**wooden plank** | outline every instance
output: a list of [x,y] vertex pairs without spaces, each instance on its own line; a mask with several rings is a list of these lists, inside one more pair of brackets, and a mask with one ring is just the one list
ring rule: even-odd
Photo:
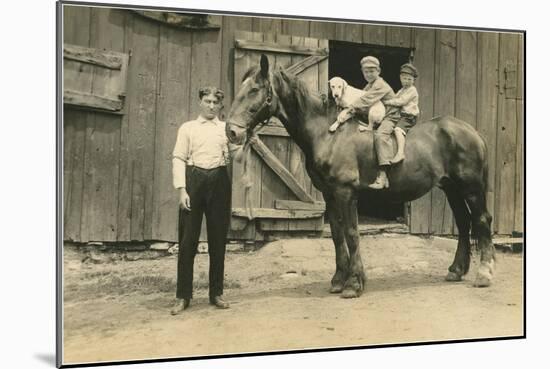
[[132,11],[142,16],[162,23],[163,26],[167,26],[191,29],[193,30],[218,29],[221,27],[221,16],[216,15],[196,14],[188,14],[172,12],[146,11],[133,9]]
[[90,113],[86,129],[85,169],[82,220],[82,241],[116,241],[117,215],[118,164],[118,150],[120,139],[119,133],[120,123],[113,121],[117,118],[103,113]]
[[115,100],[103,97],[85,93],[78,92],[76,91],[64,90],[64,94],[63,99],[64,104],[105,110],[111,112],[119,112],[122,108],[122,100]]
[[281,19],[272,17],[252,17],[252,31],[257,32],[264,34],[269,34],[273,36],[281,33],[282,21]]
[[[444,30],[436,30],[436,69],[435,86],[434,115],[454,115],[455,100],[455,96],[454,92],[456,87],[455,79],[456,75],[456,31]],[[437,187],[432,190],[432,225],[431,232],[437,234],[452,234],[454,221],[450,207],[443,191]]]
[[471,125],[477,129],[477,83],[478,79],[477,66],[478,59],[477,52],[477,32],[457,31],[457,38],[456,93],[456,107],[455,116],[463,120]]
[[259,139],[251,139],[251,144],[253,148],[270,168],[277,174],[277,177],[281,179],[293,192],[299,200],[313,203],[314,201],[311,197],[300,185],[284,165],[279,160],[275,154]]
[[309,35],[310,22],[306,20],[290,19],[281,19],[281,33],[286,35],[299,36],[308,37]]
[[495,210],[496,174],[497,126],[498,84],[498,70],[499,38],[497,33],[479,32],[478,35],[478,97],[477,101],[478,127],[478,131],[484,138],[487,143],[488,151],[489,168],[487,197],[488,211],[492,214],[493,218],[492,228],[495,229],[496,223],[498,216]]
[[[82,111],[76,111],[70,108],[64,108],[64,115],[64,196],[65,200],[64,209],[64,239],[81,242],[81,223],[84,165],[85,136],[86,122],[89,113]],[[64,25],[63,29],[64,35],[63,43],[68,43],[85,46],[89,46],[90,8],[64,5],[63,9]],[[87,72],[91,87],[91,65],[85,65],[82,69]],[[65,82],[74,78],[68,78],[66,68],[64,68]],[[76,62],[68,62],[76,65]]]
[[[90,41],[90,34],[91,8],[64,6],[64,13],[65,22],[64,31],[64,44],[71,44],[88,48]],[[65,59],[63,61],[64,68],[63,75],[63,86],[64,90],[78,91],[84,93],[91,93],[92,89],[93,71],[93,66],[90,64],[83,64],[77,61]]]
[[411,36],[412,32],[410,27],[396,26],[386,26],[386,45],[388,46],[409,48],[412,47],[412,40]]
[[[117,229],[117,213],[119,174],[120,125],[122,117],[104,113],[97,112],[90,114],[86,127],[85,176],[83,200],[82,229],[83,240],[92,241],[115,241]],[[122,55],[124,40],[123,16],[120,12],[105,8],[92,8],[90,30],[90,47],[97,49],[110,49]],[[109,81],[114,72],[119,76],[122,68],[126,68],[126,57],[121,57],[121,70],[117,71],[100,67],[94,67],[91,93],[95,96],[107,95],[110,88]],[[120,89],[121,84],[117,84],[115,89]]]
[[309,37],[320,39],[324,39],[329,40],[335,39],[336,35],[336,23],[332,22],[320,21],[310,21]]
[[[71,179],[72,171],[72,156],[75,149],[74,144],[74,138],[75,128],[73,124],[69,124],[72,120],[70,115],[71,109],[64,109],[63,116],[64,116],[63,133],[63,184],[63,225],[66,229],[67,220],[66,215],[68,211],[68,205],[70,202],[70,196],[72,188],[72,183]],[[66,239],[64,234],[64,239]]]
[[524,83],[523,79],[524,71],[524,38],[522,34],[519,38],[518,53],[517,80],[517,105],[516,109],[517,113],[517,127],[516,150],[516,187],[515,191],[516,195],[515,206],[515,218],[513,231],[523,233],[524,229],[523,225],[524,221],[524,169],[525,171],[523,154],[524,150],[524,108],[523,95]]
[[303,72],[307,69],[318,64],[322,61],[329,58],[327,57],[329,56],[309,56],[301,61],[292,65],[292,66],[286,69],[286,72],[296,75],[296,76]]
[[119,54],[108,51],[68,44],[64,44],[63,49],[63,55],[64,59],[79,61],[85,63],[116,70],[120,70],[123,62],[123,57]]
[[342,41],[346,41],[350,42],[361,43],[363,38],[363,28],[361,24],[349,23],[337,23],[336,28],[336,39]]
[[[511,234],[514,227],[514,217],[516,182],[516,158],[517,104],[515,90],[513,96],[507,95],[510,81],[515,87],[517,80],[509,81],[508,74],[513,67],[514,74],[517,66],[519,35],[501,33],[500,37],[499,60],[499,89],[498,106],[497,153],[496,159],[497,187],[496,202],[498,206],[498,213],[496,231],[500,234]],[[517,78],[516,73],[513,78]]]
[[160,88],[157,98],[157,106],[155,130],[154,183],[152,225],[152,238],[156,240],[163,240],[177,242],[178,202],[178,195],[172,184],[172,153],[179,128],[189,115],[188,104],[191,97],[189,88],[191,64],[191,32],[170,27],[162,26],[160,35],[159,56],[159,74]]
[[365,24],[362,26],[362,30],[363,38],[362,36],[363,43],[374,45],[386,45],[386,26],[378,25],[373,25]]
[[[139,76],[139,72],[132,56],[132,61],[129,63],[127,77],[127,94],[123,109],[124,114],[120,126],[119,174],[118,202],[117,217],[117,241],[126,241],[131,240],[132,200],[133,179],[134,175],[133,154],[134,151],[132,147],[133,139],[131,134],[133,131],[133,120],[131,127],[130,116],[130,112],[139,107],[139,103],[136,99],[136,90]],[[130,54],[134,45],[134,21],[136,15],[121,9],[119,10],[113,10],[122,12],[121,16],[124,20],[124,52]]]
[[[414,63],[417,68],[419,73],[419,77],[416,82],[417,89],[419,93],[420,122],[430,119],[433,115],[434,93],[434,71],[435,49],[435,30],[431,29],[417,29],[415,33],[415,40],[416,50]],[[431,219],[431,191],[420,198],[411,202],[410,229],[411,233],[422,234],[426,234],[430,233]]]
[[313,203],[309,203],[300,201],[282,200],[275,200],[275,209],[294,210],[325,210],[325,203],[323,202],[317,201]]
[[[283,219],[304,219],[317,218],[323,215],[324,211],[322,210],[289,210],[266,208],[252,208],[252,214],[254,218],[260,218]],[[232,208],[232,215],[240,217],[247,217],[248,215],[247,209],[243,208]]]
[[81,227],[82,205],[82,199],[84,183],[84,159],[85,143],[86,121],[87,117],[90,113],[80,111],[76,111],[70,108],[64,108],[64,193],[65,203],[64,207],[65,211],[64,216],[64,240],[69,240],[77,242],[81,242]]
[[268,219],[258,219],[257,222],[259,230],[263,232],[266,240],[271,241],[279,239],[314,237],[320,237],[322,233],[322,226],[312,230],[311,225],[312,222],[316,224],[323,222],[323,216],[310,219],[298,219],[286,220],[293,225],[292,229],[285,231],[274,231],[270,229],[270,223],[274,220]]
[[241,49],[246,50],[250,50],[268,52],[272,52],[288,54],[309,55],[328,55],[329,51],[327,48],[306,47],[298,45],[291,45],[287,46],[269,42],[261,42],[250,40],[237,39],[235,42],[235,46]]
[[130,212],[125,214],[130,215],[130,240],[142,240],[151,238],[152,226],[152,200],[154,163],[151,159],[154,154],[155,117],[157,89],[159,32],[159,25],[132,14],[132,27],[125,32],[132,32],[132,37],[127,40],[128,47],[132,49],[132,60],[130,64],[128,98],[129,102],[128,123],[129,134],[127,146],[128,155],[123,158],[128,161],[129,170],[130,203]]
[[497,245],[498,244],[514,244],[523,243],[524,241],[524,239],[523,238],[513,237],[497,237],[492,239],[493,244]]

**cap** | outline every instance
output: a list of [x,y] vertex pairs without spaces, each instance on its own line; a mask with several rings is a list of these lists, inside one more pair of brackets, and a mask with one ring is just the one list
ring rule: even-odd
[[375,57],[371,56],[367,56],[363,58],[362,58],[360,63],[361,65],[361,67],[375,67],[379,68],[380,67],[380,63],[378,59]]
[[407,64],[402,65],[400,69],[400,73],[404,73],[409,74],[416,78],[417,76],[418,78],[418,73],[416,67],[410,63],[405,63]]

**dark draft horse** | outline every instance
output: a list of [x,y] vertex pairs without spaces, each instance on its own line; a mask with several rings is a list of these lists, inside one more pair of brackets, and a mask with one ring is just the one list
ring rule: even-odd
[[[316,92],[310,92],[302,81],[281,69],[270,71],[268,58],[262,54],[259,66],[254,66],[247,71],[228,115],[226,129],[227,138],[233,143],[242,144],[251,138],[254,128],[274,115],[278,118],[305,155],[307,171],[315,187],[322,192],[326,205],[336,254],[336,270],[331,282],[330,293],[341,293],[344,298],[359,297],[364,290],[366,279],[359,248],[357,198],[360,191],[369,191],[367,185],[375,179],[378,170],[372,131],[359,132],[357,120],[350,120],[334,134],[328,133],[328,124],[333,122],[337,112],[333,105]],[[379,195],[388,201],[404,202],[419,198],[435,186],[440,187],[445,193],[454,215],[459,232],[458,246],[453,262],[448,269],[447,281],[460,281],[469,270],[471,249],[470,232],[480,251],[481,260],[474,285],[480,287],[489,286],[494,273],[494,249],[491,236],[491,216],[487,210],[486,199],[488,168],[486,143],[471,125],[453,117],[445,116],[421,122],[408,132],[405,151],[406,159],[389,170],[390,188],[379,191]]]

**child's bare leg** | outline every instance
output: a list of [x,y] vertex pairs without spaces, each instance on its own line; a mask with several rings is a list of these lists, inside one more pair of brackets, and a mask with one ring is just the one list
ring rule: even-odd
[[329,127],[329,131],[334,133],[339,126],[340,125],[344,123],[349,119],[351,118],[351,113],[350,115],[349,109],[345,109],[338,115],[338,119]]
[[405,159],[404,150],[406,133],[400,127],[396,127],[394,130],[394,134],[396,138],[397,144],[397,151],[391,162],[393,164],[399,163]]
[[329,132],[335,132],[339,126],[340,124],[338,120],[336,120],[329,128]]

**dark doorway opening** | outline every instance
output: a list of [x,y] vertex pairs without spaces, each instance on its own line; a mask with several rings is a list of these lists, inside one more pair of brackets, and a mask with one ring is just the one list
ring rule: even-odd
[[[407,48],[393,47],[338,41],[329,41],[329,78],[337,76],[341,77],[354,87],[362,89],[366,84],[360,68],[360,61],[364,56],[371,55],[379,59],[381,66],[381,77],[397,92],[401,87],[399,76],[400,67],[411,60],[412,50]],[[362,193],[358,201],[358,209],[360,222],[396,221],[405,222],[405,203],[390,203],[381,198],[374,192]]]

